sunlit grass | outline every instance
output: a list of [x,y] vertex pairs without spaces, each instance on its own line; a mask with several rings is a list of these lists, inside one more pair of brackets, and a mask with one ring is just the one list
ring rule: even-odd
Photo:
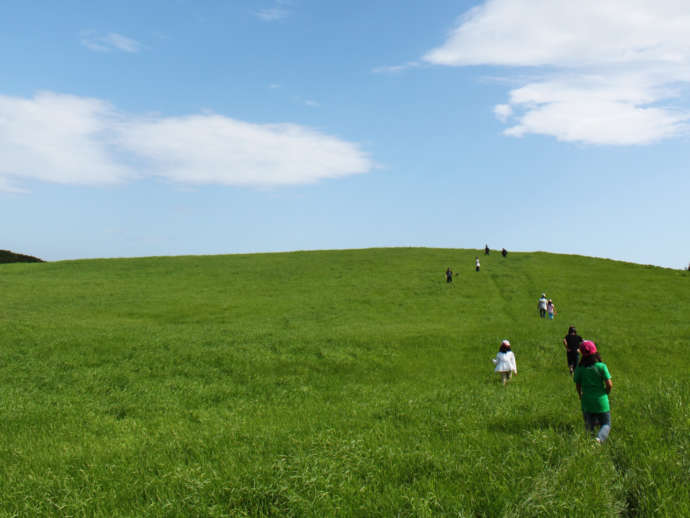
[[[474,273],[473,250],[385,249],[377,250],[64,262],[0,266],[3,301],[0,341],[0,516],[690,516],[688,378],[684,352],[690,342],[688,273],[596,259],[538,253],[482,256],[482,272]],[[584,432],[578,402],[567,368],[561,340],[569,324],[597,343],[614,379],[610,441],[598,450]],[[520,372],[504,390],[494,375],[491,361],[502,338],[511,339]],[[543,290],[554,299],[559,312],[553,322],[538,319],[535,302]],[[459,272],[453,285],[445,284],[443,273],[448,266]]]

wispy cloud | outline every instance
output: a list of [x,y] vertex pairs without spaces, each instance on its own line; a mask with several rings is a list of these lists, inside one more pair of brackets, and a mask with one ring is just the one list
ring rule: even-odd
[[109,52],[115,50],[131,53],[138,53],[143,46],[137,41],[117,33],[99,34],[92,31],[82,31],[81,36],[81,44],[92,51],[103,52]]
[[282,7],[276,6],[278,7],[266,8],[254,11],[255,16],[264,21],[269,22],[280,20],[286,18],[289,14],[289,10]]
[[291,0],[274,0],[273,6],[253,11],[254,16],[265,22],[272,22],[281,20],[286,18],[292,13],[293,1]]
[[258,186],[274,186],[315,182],[319,180],[369,172],[374,166],[372,160],[357,144],[296,124],[254,124],[211,113],[196,114],[182,117],[141,117],[123,113],[102,100],[45,92],[30,98],[0,96],[0,190],[18,190],[22,180],[35,180],[68,184],[107,185],[149,176],[156,176],[184,184],[212,184]]
[[5,178],[0,177],[0,192],[13,193],[26,193],[27,191],[18,187]]
[[409,61],[405,63],[400,65],[382,66],[376,67],[371,71],[374,73],[393,73],[400,72],[412,68],[416,68],[422,66],[422,63],[415,61]]
[[495,106],[494,113],[502,121],[512,125],[504,133],[517,137],[532,133],[554,136],[560,140],[613,145],[645,144],[686,133],[690,114],[687,91],[690,86],[690,14],[685,0],[658,0],[653,3],[643,0],[489,0],[466,13],[444,43],[426,54],[422,59],[429,64],[452,66],[485,65],[520,68],[521,74],[533,77],[510,91],[508,103]]
[[309,107],[319,107],[320,105],[321,104],[317,101],[309,99],[308,99],[304,101],[304,104]]

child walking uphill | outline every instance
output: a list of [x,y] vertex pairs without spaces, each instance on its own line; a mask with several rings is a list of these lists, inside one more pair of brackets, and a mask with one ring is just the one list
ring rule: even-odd
[[547,309],[548,319],[549,319],[553,320],[556,312],[555,306],[553,303],[552,299],[548,299],[547,304],[546,311]]
[[575,326],[569,326],[568,333],[564,338],[563,343],[566,349],[568,366],[571,376],[573,374],[578,362],[579,352],[578,354],[579,347],[583,340],[577,333]]
[[500,373],[502,382],[504,386],[511,378],[512,374],[517,375],[517,372],[515,356],[511,349],[510,341],[506,340],[503,340],[500,347],[499,351],[496,356],[492,361],[496,366],[494,371]]
[[582,358],[574,374],[574,380],[577,392],[580,399],[586,429],[593,434],[596,424],[600,425],[600,429],[595,439],[600,444],[606,441],[610,431],[610,408],[608,395],[612,387],[611,376],[606,365],[602,361],[594,342],[586,340],[579,345]]

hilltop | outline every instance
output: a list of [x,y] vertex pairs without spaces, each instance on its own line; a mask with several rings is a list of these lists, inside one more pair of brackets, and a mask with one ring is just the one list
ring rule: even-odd
[[[241,255],[69,261],[7,266],[0,279],[4,302],[0,338],[0,474],[0,515],[225,516],[689,516],[690,385],[686,367],[690,306],[688,272],[578,256],[511,252],[507,258],[474,250],[404,248]],[[561,343],[569,325],[597,343],[613,377],[611,439],[598,450],[583,432],[582,418]],[[519,374],[504,390],[494,375],[491,361],[504,337],[513,343]],[[555,321],[539,320],[535,304],[544,291],[559,309]],[[443,277],[447,266],[459,273],[451,285]],[[482,272],[473,271],[476,255],[481,256]]]

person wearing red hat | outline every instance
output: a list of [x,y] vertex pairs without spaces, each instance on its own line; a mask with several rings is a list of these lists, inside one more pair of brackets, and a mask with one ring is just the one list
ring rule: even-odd
[[603,363],[594,342],[585,339],[579,346],[582,357],[573,377],[581,404],[585,425],[588,431],[594,433],[595,426],[599,425],[600,429],[595,439],[600,444],[606,441],[610,431],[610,408],[608,395],[612,387],[611,376],[605,363]]

